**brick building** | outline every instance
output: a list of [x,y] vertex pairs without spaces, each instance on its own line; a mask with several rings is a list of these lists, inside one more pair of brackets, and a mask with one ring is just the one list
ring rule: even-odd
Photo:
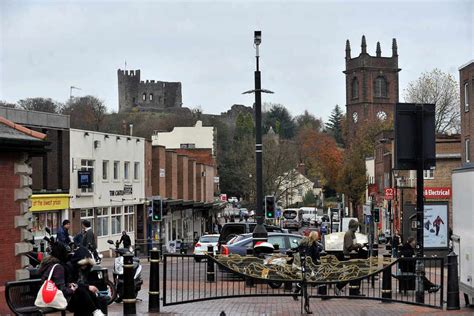
[[462,153],[462,160],[463,164],[472,164],[474,157],[474,111],[471,109],[474,105],[474,59],[459,68],[460,76],[460,85],[461,107],[460,111],[461,115],[461,139],[463,148]]
[[[382,210],[382,217],[385,221],[388,217],[388,202],[384,197],[384,188],[395,188],[395,193],[394,202],[390,201],[393,212],[394,222],[394,228],[400,231],[403,236],[404,240],[414,233],[409,230],[410,225],[408,218],[413,214],[416,203],[416,170],[393,170],[393,152],[394,148],[393,131],[383,131],[377,135],[374,156],[374,172],[376,205]],[[448,202],[448,218],[449,226],[452,227],[452,213],[451,176],[452,170],[461,166],[461,136],[457,134],[455,135],[437,135],[436,140],[436,167],[431,170],[424,170],[424,177],[425,202]],[[380,225],[384,228],[389,228],[389,226]],[[391,225],[388,223],[382,223],[385,225]]]
[[[396,38],[392,42],[392,57],[382,57],[381,47],[379,42],[377,42],[376,51],[376,55],[372,56],[368,54],[365,36],[362,36],[361,51],[358,57],[351,58],[351,48],[349,40],[346,41],[346,67],[344,72],[346,79],[346,114],[348,118],[348,130],[351,131],[357,131],[358,127],[377,120],[392,120],[394,111],[395,104],[399,101],[399,84],[398,73],[401,69],[398,66],[398,52]],[[348,135],[352,135],[350,131]]]
[[32,157],[44,155],[46,151],[45,134],[31,130],[4,118],[0,115],[0,173],[2,177],[0,184],[0,211],[2,215],[0,219],[0,242],[2,246],[2,256],[0,256],[0,314],[6,314],[10,313],[5,302],[4,285],[6,281],[28,278],[30,273],[21,267],[27,265],[28,261],[22,254],[31,250],[32,246],[26,240],[31,239],[33,235],[26,229],[31,228],[31,214],[29,210],[32,180],[31,175],[33,171],[30,163]]

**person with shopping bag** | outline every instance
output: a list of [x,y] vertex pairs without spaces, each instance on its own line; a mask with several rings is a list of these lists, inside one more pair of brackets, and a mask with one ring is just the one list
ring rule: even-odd
[[39,307],[50,307],[74,312],[74,316],[102,316],[104,315],[98,307],[97,299],[94,300],[95,293],[98,291],[95,287],[88,287],[80,286],[76,283],[72,282],[67,282],[68,278],[68,269],[66,269],[66,262],[68,258],[68,251],[64,244],[52,241],[50,246],[51,250],[50,255],[45,258],[41,263],[39,271],[43,284],[38,293],[35,305]]

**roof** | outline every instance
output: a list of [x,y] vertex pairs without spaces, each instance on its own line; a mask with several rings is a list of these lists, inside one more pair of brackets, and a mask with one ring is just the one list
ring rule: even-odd
[[472,64],[474,64],[474,59],[472,60],[471,60],[468,62],[462,65],[458,68],[459,71],[471,65]]
[[27,152],[31,153],[42,154],[46,152],[45,146],[49,143],[44,141],[46,134],[31,130],[21,125],[12,122],[1,116],[0,117],[0,150],[7,152]]

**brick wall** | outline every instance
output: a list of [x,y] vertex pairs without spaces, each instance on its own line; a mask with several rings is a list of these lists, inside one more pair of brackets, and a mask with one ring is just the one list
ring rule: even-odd
[[200,163],[196,163],[196,174],[195,172],[196,178],[196,196],[195,201],[204,201],[205,192],[204,179],[203,175],[205,170],[205,166],[204,165]]
[[177,179],[178,175],[177,170],[177,153],[174,151],[166,150],[166,197],[172,199],[178,199],[178,190]]
[[197,197],[196,190],[196,160],[194,159],[188,159],[188,198],[191,200],[197,200],[196,195]]
[[[164,146],[153,146],[152,149],[152,195],[157,196],[166,197],[166,150]],[[160,168],[162,172],[160,177]]]
[[[470,140],[470,158],[472,164],[474,161],[474,62],[468,65],[460,70],[460,85],[461,107],[460,111],[461,115],[461,133],[462,155],[462,159],[463,163],[466,162],[465,147],[465,140],[468,139]],[[466,82],[468,85],[468,99],[469,109],[466,113],[465,102],[465,86]]]
[[216,164],[215,158],[212,154],[212,149],[176,149],[175,151],[179,154],[185,155],[196,160],[199,163],[215,166]]
[[188,200],[189,193],[188,186],[188,164],[189,164],[187,156],[178,154],[177,159],[177,169],[178,167],[177,173],[178,199],[181,199]]
[[206,202],[210,202],[214,201],[214,182],[215,168],[212,166],[206,165],[204,166],[205,170],[205,174],[204,185],[205,189],[204,190],[205,192],[204,199]]

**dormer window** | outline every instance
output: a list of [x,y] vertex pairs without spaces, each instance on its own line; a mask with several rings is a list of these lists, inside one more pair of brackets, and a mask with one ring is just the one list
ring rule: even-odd
[[387,97],[387,83],[384,77],[382,76],[380,76],[376,78],[374,84],[374,91],[375,97]]
[[355,77],[352,81],[351,87],[352,95],[352,99],[357,99],[358,97],[359,88],[358,83],[358,79],[356,78]]

